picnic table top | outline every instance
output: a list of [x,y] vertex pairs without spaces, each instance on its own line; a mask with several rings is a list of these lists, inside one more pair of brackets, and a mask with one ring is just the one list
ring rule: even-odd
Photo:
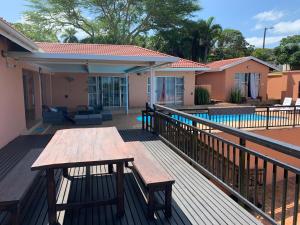
[[75,167],[123,162],[133,161],[133,157],[127,149],[128,148],[116,128],[117,127],[106,127],[104,128],[90,128],[66,129],[57,131],[44,150],[33,164],[31,168],[33,170],[61,168]]

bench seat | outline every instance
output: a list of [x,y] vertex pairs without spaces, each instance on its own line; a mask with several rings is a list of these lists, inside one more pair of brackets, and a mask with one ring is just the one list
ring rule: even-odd
[[12,224],[16,225],[19,223],[20,205],[21,202],[29,191],[36,178],[37,178],[40,172],[38,171],[31,171],[31,166],[38,157],[42,150],[43,149],[32,149],[22,158],[20,162],[17,163],[8,174],[6,174],[4,178],[0,181],[0,210],[8,211],[12,214],[11,216]]
[[[175,180],[170,176],[153,156],[146,148],[142,143],[137,141],[138,142],[126,142],[126,144],[130,153],[134,158],[134,160],[131,167],[134,173],[139,177],[146,189],[147,193],[148,217],[152,219],[154,215],[154,211],[160,209],[164,209],[167,217],[171,216],[172,185],[174,184]],[[158,205],[155,200],[154,194],[158,191],[165,191],[165,201],[164,205]]]

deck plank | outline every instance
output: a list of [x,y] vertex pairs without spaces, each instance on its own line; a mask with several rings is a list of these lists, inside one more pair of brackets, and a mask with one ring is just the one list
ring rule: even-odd
[[[116,217],[116,208],[113,206],[103,206],[86,209],[62,211],[58,213],[58,220],[63,225],[99,224],[116,225],[136,225],[140,224],[151,225],[180,225],[203,224],[259,224],[259,222],[251,215],[186,162],[166,145],[151,134],[137,130],[127,131],[120,131],[122,138],[126,141],[142,141],[151,154],[155,157],[162,167],[174,178],[176,182],[173,189],[173,198],[172,207],[173,215],[170,219],[166,219],[163,212],[156,213],[154,220],[150,221],[146,219],[147,211],[146,204],[133,175],[131,173],[130,169],[125,168],[125,216],[120,219]],[[46,179],[42,175],[33,189],[24,207],[24,216],[21,223],[23,225],[47,225]],[[57,200],[62,203],[83,199],[85,196],[85,168],[82,167],[78,168],[69,168],[70,180],[62,177],[62,171],[56,170],[57,193],[58,191]],[[91,169],[92,177],[91,181],[92,195],[92,199],[106,198],[110,198],[116,195],[115,184],[115,176],[108,174],[107,166],[93,166]],[[18,148],[25,152],[32,147],[38,147],[33,137],[28,138],[28,143],[25,137],[17,140],[18,143],[11,143],[11,146],[5,147],[4,151],[0,150],[0,160],[20,160],[23,153],[13,157]],[[8,217],[6,213],[0,212],[0,225],[8,225]],[[9,168],[2,167],[2,174],[5,175],[6,171],[13,167],[14,161],[7,164]],[[163,194],[158,192],[157,196],[161,201],[163,198]],[[44,146],[47,139],[44,136]],[[8,148],[12,150],[10,156]],[[21,145],[22,142],[26,142],[26,145]],[[42,146],[42,140],[38,145]]]

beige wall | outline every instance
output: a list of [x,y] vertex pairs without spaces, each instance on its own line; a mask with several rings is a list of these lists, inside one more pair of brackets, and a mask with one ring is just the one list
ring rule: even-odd
[[[0,103],[1,107],[0,114],[0,148],[22,133],[26,128],[25,116],[24,105],[23,88],[22,75],[22,68],[17,63],[12,60],[8,60],[7,64],[6,59],[0,56]],[[6,50],[7,46],[5,39],[0,37],[0,50]]]
[[[75,109],[77,105],[88,105],[87,78],[88,74],[77,74],[57,73],[51,76],[52,84],[52,106],[66,106],[71,109]],[[133,108],[136,107],[144,107],[147,101],[147,78],[150,76],[149,73],[142,73],[141,75],[133,74],[129,74],[129,107]],[[184,105],[188,106],[194,104],[194,97],[195,79],[194,72],[156,72],[156,76],[173,76],[184,77],[184,86],[185,90],[184,95]],[[124,76],[124,74],[102,74],[99,76]],[[49,90],[48,95],[51,94]],[[66,99],[66,95],[68,96]]]
[[300,79],[300,71],[286,71],[288,72],[283,72],[282,75],[278,75],[270,76],[268,78],[268,86],[267,91],[268,99],[274,99],[278,100],[278,99],[282,100],[286,97],[292,97],[295,102],[298,97],[298,91]]
[[249,61],[245,62],[235,66],[219,72],[208,72],[201,74],[197,75],[196,80],[196,85],[211,85],[211,98],[219,100],[227,101],[229,98],[231,90],[234,88],[234,77],[236,73],[261,73],[261,78],[259,94],[265,100],[267,96],[267,76],[269,72],[269,68],[266,66],[256,62],[252,60]]

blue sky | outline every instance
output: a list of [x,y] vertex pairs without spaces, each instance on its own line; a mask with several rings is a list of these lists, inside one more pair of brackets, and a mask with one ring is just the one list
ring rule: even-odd
[[[266,47],[274,47],[278,44],[280,39],[289,35],[300,34],[300,0],[252,0],[248,1],[242,0],[199,0],[200,4],[204,9],[195,14],[195,19],[207,18],[213,15],[216,19],[216,23],[221,24],[223,28],[229,28],[241,30],[248,42],[249,42],[257,47],[261,47],[262,43],[263,27],[267,26],[274,27],[274,29],[268,31],[266,42]],[[22,13],[26,8],[26,0],[8,0],[5,4],[1,4],[0,12],[0,16],[11,22],[21,21]]]

